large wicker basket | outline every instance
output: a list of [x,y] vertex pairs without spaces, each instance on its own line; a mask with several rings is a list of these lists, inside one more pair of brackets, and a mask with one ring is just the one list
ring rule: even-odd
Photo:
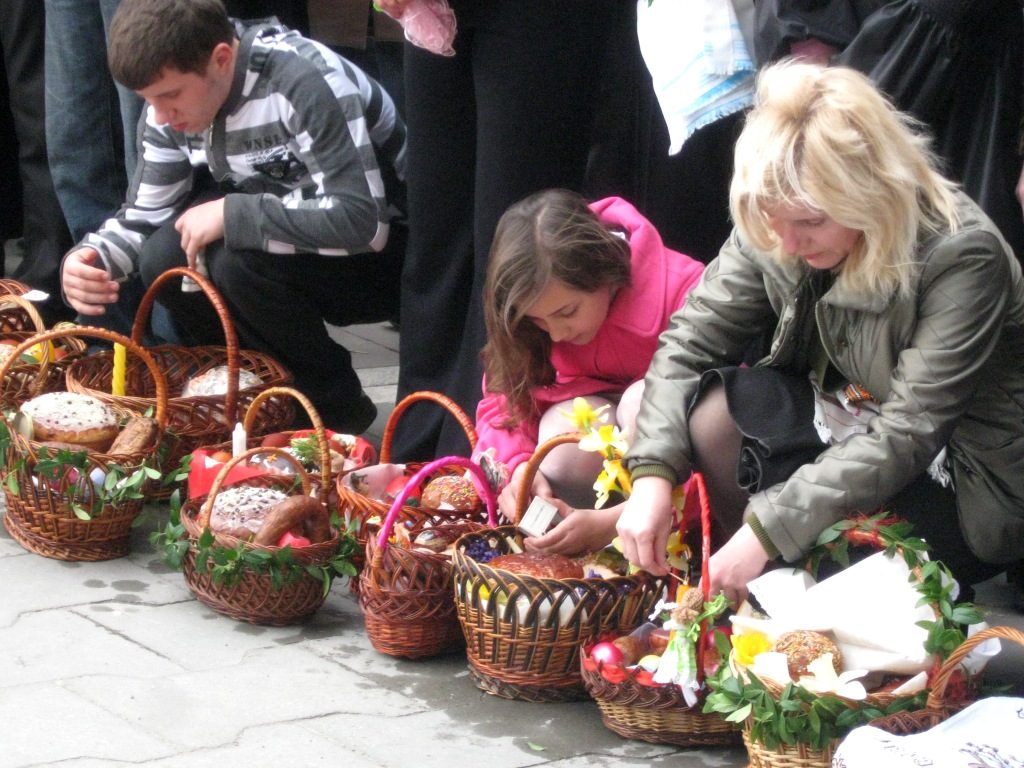
[[[368,541],[374,535],[389,512],[389,505],[383,501],[367,497],[343,483],[340,476],[337,483],[339,507],[343,520],[352,525],[361,551],[365,550]],[[456,419],[473,447],[476,443],[476,433],[472,422],[453,400],[440,393],[424,391],[410,394],[397,403],[386,423],[382,438],[379,462],[384,465],[390,462],[393,436],[402,415],[414,404],[420,402],[433,402],[443,407]],[[438,510],[417,506],[403,505],[399,513],[398,524],[409,525],[422,525],[426,521],[431,524],[456,523],[466,519],[466,513],[452,510]],[[408,463],[405,470],[406,475],[410,476],[422,467],[423,463]],[[434,470],[436,475],[451,474],[443,466]],[[351,581],[353,591],[358,591],[359,580]],[[364,562],[360,562],[356,565],[361,568]]]
[[[980,632],[963,643],[941,666],[936,664],[929,673],[931,687],[935,686],[946,669],[940,691],[945,698],[940,704],[936,701],[930,710],[926,709],[908,717],[907,712],[899,712],[877,719],[874,724],[896,733],[909,733],[929,727],[925,722],[936,723],[935,716],[942,712],[940,719],[945,719],[950,714],[965,705],[971,692],[966,690],[962,679],[955,695],[948,685],[949,679],[958,668],[963,657],[978,641],[971,642]],[[790,744],[781,743],[776,748],[769,748],[753,738],[751,729],[752,723],[750,717],[743,723],[743,740],[749,756],[751,768],[829,768],[833,754],[841,739],[834,739],[821,749],[813,749],[802,743]],[[852,545],[886,550],[886,545],[876,528],[898,522],[895,518],[876,519],[872,518],[856,519],[857,525],[843,531],[842,536]],[[910,702],[910,697],[886,691],[872,691],[861,701],[842,699],[851,708],[870,708],[884,710],[901,701]],[[784,687],[767,677],[760,681],[772,696],[780,697]],[[931,608],[937,617],[940,609],[933,604]],[[933,694],[929,694],[929,702],[933,702]],[[965,646],[966,650],[962,654],[959,649]],[[920,725],[914,726],[915,719]]]
[[[27,400],[44,393],[64,390],[66,370],[74,360],[84,356],[87,346],[83,340],[74,336],[66,336],[48,344],[41,344],[38,348],[38,363],[19,360],[9,368],[0,388],[0,408],[16,407]],[[43,319],[31,302],[14,292],[0,295],[0,338],[7,343],[23,341],[36,334],[46,330]]]
[[[484,500],[490,526],[496,526],[494,493],[477,464],[463,457],[449,457],[426,464],[413,475],[392,505],[377,536],[370,538],[366,545],[366,564],[360,575],[359,603],[364,615],[367,632],[373,646],[381,653],[404,658],[422,658],[460,651],[465,645],[456,613],[451,590],[452,567],[450,558],[442,553],[427,552],[391,545],[389,541],[404,504],[412,490],[433,473],[442,468],[463,467],[472,473],[478,493]],[[424,517],[407,530],[411,540],[422,531],[430,528],[451,542],[464,533],[483,528],[483,524],[466,519],[435,523]]]
[[[537,702],[571,701],[587,698],[580,670],[580,648],[603,636],[627,634],[643,622],[665,591],[666,579],[641,572],[632,576],[612,578],[553,579],[519,575],[478,562],[465,553],[478,541],[501,554],[522,550],[523,538],[514,525],[467,533],[457,542],[454,563],[454,587],[458,616],[465,636],[471,676],[482,690],[506,698]],[[537,469],[548,452],[559,445],[579,441],[580,435],[570,434],[556,437],[539,446],[529,461],[520,488],[529,489]],[[528,493],[520,492],[517,505],[516,523],[523,517]]]
[[[7,505],[4,523],[11,536],[27,550],[51,558],[70,561],[99,561],[125,556],[130,550],[131,525],[141,509],[143,499],[130,499],[116,505],[105,503],[99,512],[84,520],[75,513],[75,505],[90,505],[97,500],[93,474],[99,472],[105,477],[115,464],[130,472],[152,462],[167,422],[167,397],[166,384],[156,363],[148,353],[129,339],[104,329],[85,327],[73,327],[49,331],[29,338],[16,347],[17,355],[34,344],[56,342],[70,336],[94,337],[120,343],[148,369],[155,384],[155,419],[159,428],[154,442],[134,454],[113,456],[92,451],[85,452],[89,471],[62,473],[59,478],[36,474],[35,467],[47,451],[41,444],[20,434],[1,416],[12,437],[0,473]],[[120,417],[142,416],[141,411],[114,406]],[[7,376],[13,358],[0,365],[0,381]]]
[[[740,744],[740,729],[717,714],[706,714],[701,711],[702,699],[693,707],[688,706],[679,686],[674,684],[645,684],[634,671],[618,668],[621,674],[608,680],[602,665],[589,658],[589,647],[585,647],[581,663],[582,678],[589,693],[599,706],[604,724],[612,731],[626,738],[687,747],[734,745]],[[701,512],[701,585],[707,602],[710,582],[708,571],[711,552],[711,512],[703,475],[695,473],[689,490],[698,494]],[[698,680],[703,681],[706,626],[702,628],[698,646]]]
[[[147,290],[137,311],[132,331],[132,340],[141,345],[152,309],[160,290],[175,277],[190,277],[198,284],[213,306],[221,322],[225,337],[225,346],[196,346],[160,345],[149,349],[166,379],[168,391],[168,444],[164,458],[164,467],[174,468],[182,458],[196,448],[229,440],[239,413],[244,412],[260,392],[271,387],[290,385],[293,380],[292,374],[270,356],[262,352],[240,349],[235,328],[223,299],[208,279],[188,268],[172,268],[161,274]],[[112,404],[139,410],[153,406],[154,380],[142,366],[128,364],[125,396],[112,396],[110,387],[113,365],[112,352],[100,352],[74,362],[67,371],[67,388],[72,391],[88,393]],[[281,398],[263,405],[251,431],[252,435],[262,435],[290,426],[295,416],[292,399]],[[182,397],[181,393],[191,377],[225,364],[228,370],[228,388],[226,394]],[[262,384],[239,391],[239,371],[243,369],[258,376]]]
[[[324,602],[327,592],[321,580],[305,571],[292,580],[276,585],[269,573],[245,569],[236,583],[217,579],[211,571],[199,569],[197,559],[200,539],[208,529],[214,502],[232,468],[255,456],[278,455],[293,464],[297,475],[266,474],[247,480],[246,484],[281,487],[285,490],[291,490],[297,476],[301,482],[303,494],[310,495],[313,489],[310,477],[295,457],[279,448],[257,447],[245,451],[224,464],[217,476],[207,496],[190,500],[183,505],[179,516],[190,546],[183,559],[183,570],[188,586],[198,600],[214,610],[234,619],[262,625],[283,626],[297,623],[315,612]],[[313,568],[327,567],[338,552],[342,533],[332,527],[332,537],[327,541],[293,549],[294,558],[299,564]],[[212,535],[214,546],[230,550],[241,548],[271,554],[279,551],[280,547],[257,545],[220,532]],[[326,507],[326,487],[321,487],[318,498]],[[328,461],[324,439],[322,461]]]

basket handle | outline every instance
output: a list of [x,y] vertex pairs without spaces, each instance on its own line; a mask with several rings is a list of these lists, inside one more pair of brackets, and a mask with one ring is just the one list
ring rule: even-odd
[[259,409],[263,403],[275,396],[289,396],[299,402],[309,416],[319,449],[321,473],[325,480],[330,478],[330,469],[331,465],[329,444],[321,417],[312,402],[300,391],[291,387],[271,387],[260,392],[251,402],[246,411],[243,426],[247,435],[251,434]]
[[[225,462],[219,471],[201,508],[197,521],[197,525],[200,530],[208,527],[213,506],[216,497],[231,470],[243,461],[255,455],[274,454],[284,458],[293,465],[302,484],[302,491],[304,495],[310,495],[312,488],[312,483],[308,473],[295,456],[282,448],[266,447],[258,447],[249,449]],[[325,503],[324,489],[320,489],[320,503]]]
[[388,418],[382,436],[379,462],[383,464],[390,463],[391,457],[391,445],[395,429],[402,414],[414,403],[424,401],[432,401],[442,406],[455,418],[466,435],[472,450],[476,447],[477,435],[473,423],[461,408],[451,399],[443,394],[431,391],[418,391],[410,394],[397,403]]
[[26,293],[30,290],[29,286],[17,280],[9,278],[2,278],[0,281],[0,295],[22,295]]
[[526,463],[526,468],[523,474],[516,498],[513,524],[518,525],[525,513],[528,498],[532,484],[542,462],[553,449],[562,445],[572,443],[577,443],[585,436],[580,433],[570,432],[557,435],[547,440],[537,447]]
[[488,517],[488,525],[493,528],[497,526],[496,509],[496,497],[480,466],[466,457],[452,456],[435,460],[426,464],[410,477],[402,491],[397,495],[389,510],[378,535],[377,542],[378,549],[382,551],[386,546],[402,507],[417,486],[432,473],[447,466],[458,465],[470,470],[476,490],[484,500]]
[[136,313],[131,333],[132,340],[141,345],[157,295],[173,277],[188,277],[194,280],[209,300],[221,323],[224,334],[228,371],[224,413],[226,419],[231,425],[237,421],[238,388],[239,384],[239,345],[236,331],[223,298],[209,279],[192,269],[185,267],[172,267],[160,274],[149,287],[143,296]]
[[929,710],[942,708],[946,688],[953,674],[963,660],[976,646],[989,639],[997,638],[1010,640],[1024,647],[1024,632],[1015,628],[1007,626],[997,626],[986,628],[977,632],[958,646],[944,662],[937,673],[932,683],[925,707]]
[[[41,333],[46,330],[45,323],[35,306],[19,294],[11,293],[2,295],[0,299],[0,307],[7,306],[16,306],[26,314],[35,328],[35,333]],[[50,344],[40,344],[41,355],[40,356],[38,373],[36,379],[38,381],[42,380],[50,364]]]
[[156,410],[154,417],[161,431],[165,429],[167,421],[167,407],[168,397],[166,379],[153,358],[144,348],[131,339],[109,330],[90,326],[69,326],[39,333],[21,342],[12,354],[0,366],[0,382],[6,377],[9,369],[22,354],[36,344],[41,344],[62,338],[83,336],[103,339],[112,342],[121,344],[134,355],[140,358],[152,374],[156,388]]

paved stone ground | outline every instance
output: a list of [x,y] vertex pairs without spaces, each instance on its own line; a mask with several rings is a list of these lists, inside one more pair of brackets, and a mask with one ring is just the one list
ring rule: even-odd
[[[747,764],[743,749],[684,750],[622,739],[604,727],[594,703],[540,705],[502,700],[480,692],[470,681],[462,655],[414,662],[393,659],[374,652],[367,639],[359,609],[344,583],[337,582],[324,607],[303,626],[277,629],[253,626],[216,614],[193,599],[180,573],[168,570],[146,541],[165,507],[150,504],[129,558],[101,563],[65,563],[29,554],[0,530],[0,768],[36,766],[136,766],[287,765],[359,768],[427,768],[482,764],[492,767],[609,768],[623,766],[735,767]],[[384,324],[333,331],[351,348],[365,385],[381,412],[369,433],[378,443],[394,399],[398,334]],[[1024,629],[1024,617],[1009,609],[1009,589],[996,579],[978,593],[992,623],[1011,623]],[[990,677],[1024,694],[1024,653],[1013,647],[995,661]]]

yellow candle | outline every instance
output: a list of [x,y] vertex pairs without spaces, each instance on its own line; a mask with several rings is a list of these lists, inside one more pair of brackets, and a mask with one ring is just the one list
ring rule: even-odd
[[113,357],[112,387],[111,391],[113,396],[125,396],[126,367],[126,349],[121,343],[115,343]]

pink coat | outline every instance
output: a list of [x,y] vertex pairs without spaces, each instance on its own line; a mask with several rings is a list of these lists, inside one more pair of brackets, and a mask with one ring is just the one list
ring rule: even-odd
[[[554,404],[580,396],[606,392],[621,393],[632,383],[643,378],[656,349],[659,335],[667,326],[670,316],[681,307],[688,293],[700,279],[704,265],[690,257],[667,248],[653,225],[627,201],[614,197],[597,201],[590,206],[603,222],[621,227],[627,231],[631,250],[631,283],[617,292],[598,334],[589,344],[580,346],[565,342],[553,344],[551,359],[556,372],[556,383],[533,390],[540,414]],[[488,392],[484,383],[484,395],[476,411],[477,453],[493,447],[497,458],[512,470],[520,463],[528,459],[537,446],[539,416],[508,429],[499,426],[508,420],[507,403],[503,395]]]

